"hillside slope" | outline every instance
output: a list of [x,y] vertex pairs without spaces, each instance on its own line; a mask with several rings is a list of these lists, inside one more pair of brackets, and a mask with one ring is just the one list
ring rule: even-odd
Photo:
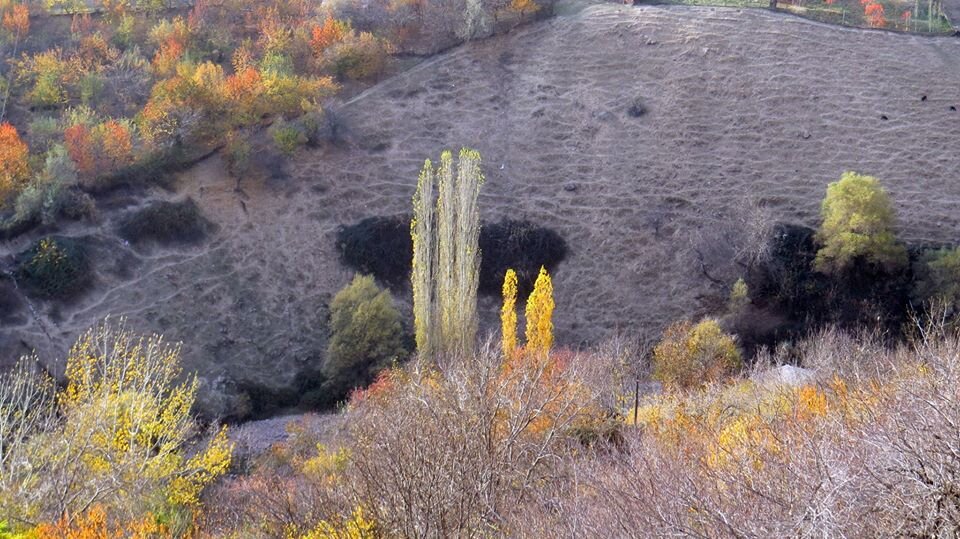
[[[137,330],[156,330],[185,343],[185,366],[197,369],[208,385],[206,408],[215,411],[238,405],[234,398],[256,384],[273,391],[292,388],[301,373],[319,364],[325,343],[325,303],[352,275],[339,262],[332,242],[337,227],[366,217],[407,212],[422,159],[438,156],[441,149],[474,146],[485,156],[487,180],[481,199],[485,219],[526,218],[561,232],[572,251],[556,273],[557,331],[561,345],[599,340],[617,329],[654,334],[675,318],[708,312],[726,292],[705,277],[691,247],[719,242],[728,222],[761,207],[778,220],[814,225],[825,186],[849,169],[880,177],[896,202],[905,239],[951,243],[960,237],[960,111],[960,60],[960,40],[837,28],[760,10],[678,7],[628,7],[605,4],[585,6],[503,37],[465,46],[427,61],[355,97],[338,110],[345,143],[301,153],[273,178],[245,178],[240,192],[215,155],[182,175],[177,193],[157,191],[151,198],[193,197],[220,232],[200,247],[135,250],[112,233],[119,216],[146,201],[116,197],[99,226],[70,225],[61,234],[93,237],[98,267],[97,288],[68,306],[36,304],[37,318],[17,299],[0,318],[0,357],[6,361],[35,347],[43,357],[59,357],[78,332],[106,314],[127,314]],[[24,249],[36,234],[0,245],[0,261]],[[487,322],[495,320],[495,301],[482,303]],[[636,117],[627,112],[636,101],[646,110]]]

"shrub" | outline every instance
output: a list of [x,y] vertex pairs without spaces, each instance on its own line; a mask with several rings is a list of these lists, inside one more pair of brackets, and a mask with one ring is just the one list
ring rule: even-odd
[[197,509],[201,491],[229,468],[232,446],[222,428],[204,442],[198,439],[199,427],[189,414],[199,385],[195,377],[181,377],[179,346],[166,344],[160,336],[137,337],[121,324],[102,323],[80,337],[70,351],[65,364],[66,385],[58,390],[51,381],[22,368],[0,376],[0,404],[14,407],[0,406],[0,419],[6,443],[0,448],[0,506],[12,522],[55,521],[68,514],[74,516],[95,505],[100,505],[113,517],[128,522],[158,508],[170,513],[182,508]]
[[741,356],[733,338],[722,331],[716,320],[708,319],[694,325],[685,321],[676,323],[668,327],[653,353],[653,377],[667,386],[686,388],[694,387],[707,382],[718,380],[732,373],[741,366]]
[[308,139],[302,128],[297,124],[278,121],[270,130],[272,137],[277,148],[286,155],[291,155],[308,142]]
[[251,147],[248,137],[236,131],[234,131],[227,135],[226,143],[224,147],[224,155],[230,174],[239,178],[246,174],[249,168],[251,153]]
[[45,224],[53,223],[60,214],[67,209],[70,201],[74,198],[70,190],[77,182],[77,175],[74,165],[63,145],[56,144],[47,152],[42,173],[34,177],[17,198],[15,204],[15,214],[14,218],[16,222],[28,222],[38,218]]
[[369,78],[377,75],[383,71],[390,48],[385,41],[367,32],[362,33],[348,37],[327,47],[324,53],[325,58],[337,76],[355,80]]
[[103,92],[105,86],[105,82],[103,77],[97,73],[91,72],[83,75],[79,80],[79,91],[80,99],[83,104],[88,105],[95,102]]
[[877,179],[852,172],[845,172],[839,181],[829,185],[821,207],[822,224],[817,234],[817,239],[821,246],[816,258],[816,269],[825,273],[840,273],[849,268],[858,260],[889,270],[895,270],[905,265],[907,258],[905,248],[898,243],[893,229],[895,222],[895,213],[889,198]]
[[170,202],[166,201],[156,202],[134,213],[122,222],[118,231],[122,237],[135,244],[151,241],[164,245],[197,243],[203,240],[214,226],[202,216],[199,208],[191,198],[180,202]]
[[82,246],[78,241],[66,238],[47,237],[37,241],[31,248],[18,256],[20,260],[15,277],[34,295],[44,298],[66,298],[78,292],[88,284],[92,276],[90,264]]
[[[525,507],[532,512],[549,502],[550,492],[562,487],[570,469],[563,466],[575,454],[585,454],[575,441],[579,437],[590,443],[589,426],[599,423],[599,393],[586,382],[608,364],[575,358],[562,364],[547,358],[505,363],[501,355],[488,351],[460,359],[449,359],[441,371],[432,362],[419,360],[406,370],[396,372],[394,385],[375,397],[351,405],[350,438],[361,441],[353,446],[345,484],[386,536],[412,537],[430,529],[435,537],[480,537],[494,530],[506,536],[547,537],[561,535],[556,528],[538,533],[519,533],[505,521]],[[553,509],[553,515],[567,514]]]
[[939,302],[952,314],[957,312],[960,307],[960,248],[944,248],[926,253],[917,271],[917,276],[912,293],[913,299],[919,302]]
[[750,303],[749,288],[743,278],[739,278],[734,284],[731,289],[728,302],[728,310],[733,313],[738,313]]
[[15,127],[8,123],[0,123],[0,207],[4,205],[5,200],[29,178],[29,149],[20,137]]
[[58,118],[51,116],[37,116],[30,121],[27,130],[29,142],[34,151],[45,151],[55,144],[59,140],[62,135],[62,130]]
[[18,73],[19,78],[32,82],[32,86],[27,93],[26,97],[32,106],[39,108],[53,108],[64,104],[68,99],[67,86],[75,80],[80,68],[79,63],[72,59],[64,59],[61,49],[50,49],[25,58],[20,63]]
[[328,390],[341,398],[351,389],[370,383],[379,371],[405,355],[404,337],[399,314],[388,291],[379,289],[371,276],[357,275],[350,284],[336,295],[330,305],[330,321],[331,337],[322,371],[326,377]]

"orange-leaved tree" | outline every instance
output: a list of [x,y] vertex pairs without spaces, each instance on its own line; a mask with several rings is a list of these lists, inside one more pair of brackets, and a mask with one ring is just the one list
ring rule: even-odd
[[79,174],[86,176],[91,175],[96,171],[97,159],[96,147],[93,134],[90,128],[82,124],[77,124],[69,127],[64,131],[64,139],[66,148],[69,155],[73,161]]
[[311,32],[310,46],[313,53],[316,57],[321,57],[328,47],[334,44],[342,41],[353,33],[353,29],[349,22],[338,20],[332,17],[328,16],[322,25],[318,25],[314,26]]
[[27,146],[22,140],[16,128],[8,122],[0,123],[0,206],[16,190],[24,184],[29,177],[29,166],[28,162],[29,150]]
[[28,33],[30,28],[29,13],[28,5],[22,4],[17,4],[12,6],[9,10],[5,11],[2,16],[2,27],[6,30],[18,40],[24,39]]

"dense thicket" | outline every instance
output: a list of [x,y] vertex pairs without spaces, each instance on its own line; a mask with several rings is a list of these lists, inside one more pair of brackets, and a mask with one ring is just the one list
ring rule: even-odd
[[134,244],[154,242],[164,245],[183,243],[195,243],[203,240],[214,225],[204,218],[195,202],[189,198],[179,202],[163,201],[155,202],[127,216],[119,225],[118,232],[125,239]]
[[[569,252],[566,242],[558,232],[529,221],[510,219],[481,225],[479,244],[482,255],[480,270],[479,292],[489,295],[499,295],[506,269],[514,269],[518,276],[519,295],[522,299],[531,292],[541,266],[553,273]],[[345,265],[359,272],[374,275],[380,282],[399,289],[407,282],[412,254],[412,244],[409,237],[409,218],[405,216],[378,217],[364,219],[352,225],[342,226],[338,231],[335,245]]]
[[45,237],[37,241],[27,250],[17,256],[17,268],[14,274],[15,279],[32,295],[46,299],[66,299],[80,292],[89,284],[93,277],[92,265],[82,241],[77,239],[62,237]]

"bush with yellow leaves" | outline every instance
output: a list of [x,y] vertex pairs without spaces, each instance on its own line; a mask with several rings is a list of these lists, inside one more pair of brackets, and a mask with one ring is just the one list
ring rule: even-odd
[[70,517],[98,504],[112,517],[127,523],[149,512],[168,512],[198,506],[201,491],[230,467],[232,448],[224,428],[214,433],[203,443],[195,443],[201,433],[190,413],[198,387],[196,377],[180,378],[180,348],[166,343],[161,336],[135,337],[124,324],[105,321],[81,336],[70,352],[66,362],[66,386],[58,391],[49,379],[34,374],[26,366],[0,377],[0,437],[14,441],[0,446],[0,516],[19,526],[66,518],[65,524],[72,524]]
[[653,377],[668,387],[686,388],[721,379],[737,370],[742,364],[740,353],[733,338],[722,330],[715,319],[706,319],[695,325],[685,321],[676,323],[667,328],[662,339],[653,351]]

